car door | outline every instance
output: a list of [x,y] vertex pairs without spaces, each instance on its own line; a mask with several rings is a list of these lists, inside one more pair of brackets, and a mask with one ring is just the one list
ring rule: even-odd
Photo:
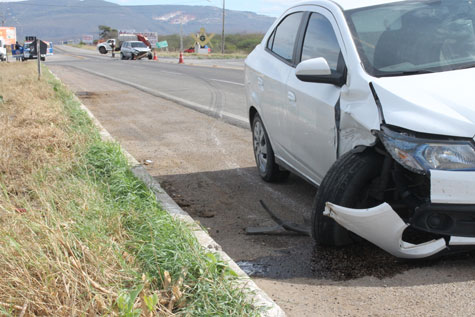
[[130,43],[128,42],[124,42],[122,46],[123,55],[128,58],[130,58],[130,51],[129,47]]
[[295,66],[295,54],[298,31],[304,16],[304,12],[293,12],[284,17],[274,30],[268,40],[266,46],[265,51],[259,62],[259,67],[257,77],[257,84],[262,96],[261,109],[261,115],[272,144],[275,155],[285,161],[289,159],[291,140],[290,135],[287,130],[286,107],[287,94],[286,89],[288,79],[291,72]]
[[[287,85],[287,114],[289,129],[292,141],[292,161],[295,168],[316,184],[320,184],[324,176],[337,158],[337,134],[335,116],[342,88],[332,84],[303,82],[296,77],[296,70],[292,69]],[[341,47],[343,42],[339,36],[337,25],[331,13],[323,8],[318,8],[309,13],[299,47],[298,54],[298,62],[314,58],[324,57],[327,61],[332,72],[344,72],[346,68]]]

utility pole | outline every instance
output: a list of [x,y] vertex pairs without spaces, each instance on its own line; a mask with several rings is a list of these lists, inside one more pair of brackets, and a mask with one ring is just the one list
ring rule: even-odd
[[183,52],[183,17],[180,22],[180,52]]
[[223,0],[223,5],[222,22],[222,42],[221,53],[224,54],[225,46],[225,0]]
[[36,47],[37,52],[38,68],[38,80],[41,80],[41,47],[40,42],[41,42],[38,38],[37,41],[37,49]]

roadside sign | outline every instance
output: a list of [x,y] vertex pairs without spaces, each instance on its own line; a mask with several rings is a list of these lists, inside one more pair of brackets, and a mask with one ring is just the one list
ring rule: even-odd
[[14,27],[0,27],[0,37],[4,38],[6,43],[4,44],[9,45],[15,44],[17,40],[16,33],[16,28]]
[[148,39],[151,44],[151,45],[155,45],[157,43],[158,39],[158,33],[156,32],[143,32],[145,33],[140,33]]
[[82,42],[86,44],[93,44],[93,35],[83,35],[82,38]]
[[162,42],[157,42],[156,44],[157,48],[167,48],[168,46],[168,42],[166,41],[160,41]]

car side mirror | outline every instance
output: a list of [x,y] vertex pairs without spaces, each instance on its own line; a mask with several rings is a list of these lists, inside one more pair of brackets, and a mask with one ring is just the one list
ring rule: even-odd
[[322,83],[332,84],[340,87],[344,85],[346,80],[346,74],[342,73],[332,72],[330,68],[326,59],[322,57],[318,57],[320,58],[315,58],[304,61],[297,65],[296,70],[296,77],[300,80],[305,82]]

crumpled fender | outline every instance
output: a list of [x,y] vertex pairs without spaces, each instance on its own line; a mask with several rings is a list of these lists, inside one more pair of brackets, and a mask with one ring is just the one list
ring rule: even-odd
[[324,215],[332,218],[339,224],[348,230],[367,240],[389,253],[399,258],[415,259],[428,257],[438,253],[447,248],[446,242],[443,238],[416,245],[402,241],[402,236],[404,231],[409,225],[404,222],[392,208],[389,204],[385,203],[373,208],[367,209],[352,209],[343,207],[327,202]]

